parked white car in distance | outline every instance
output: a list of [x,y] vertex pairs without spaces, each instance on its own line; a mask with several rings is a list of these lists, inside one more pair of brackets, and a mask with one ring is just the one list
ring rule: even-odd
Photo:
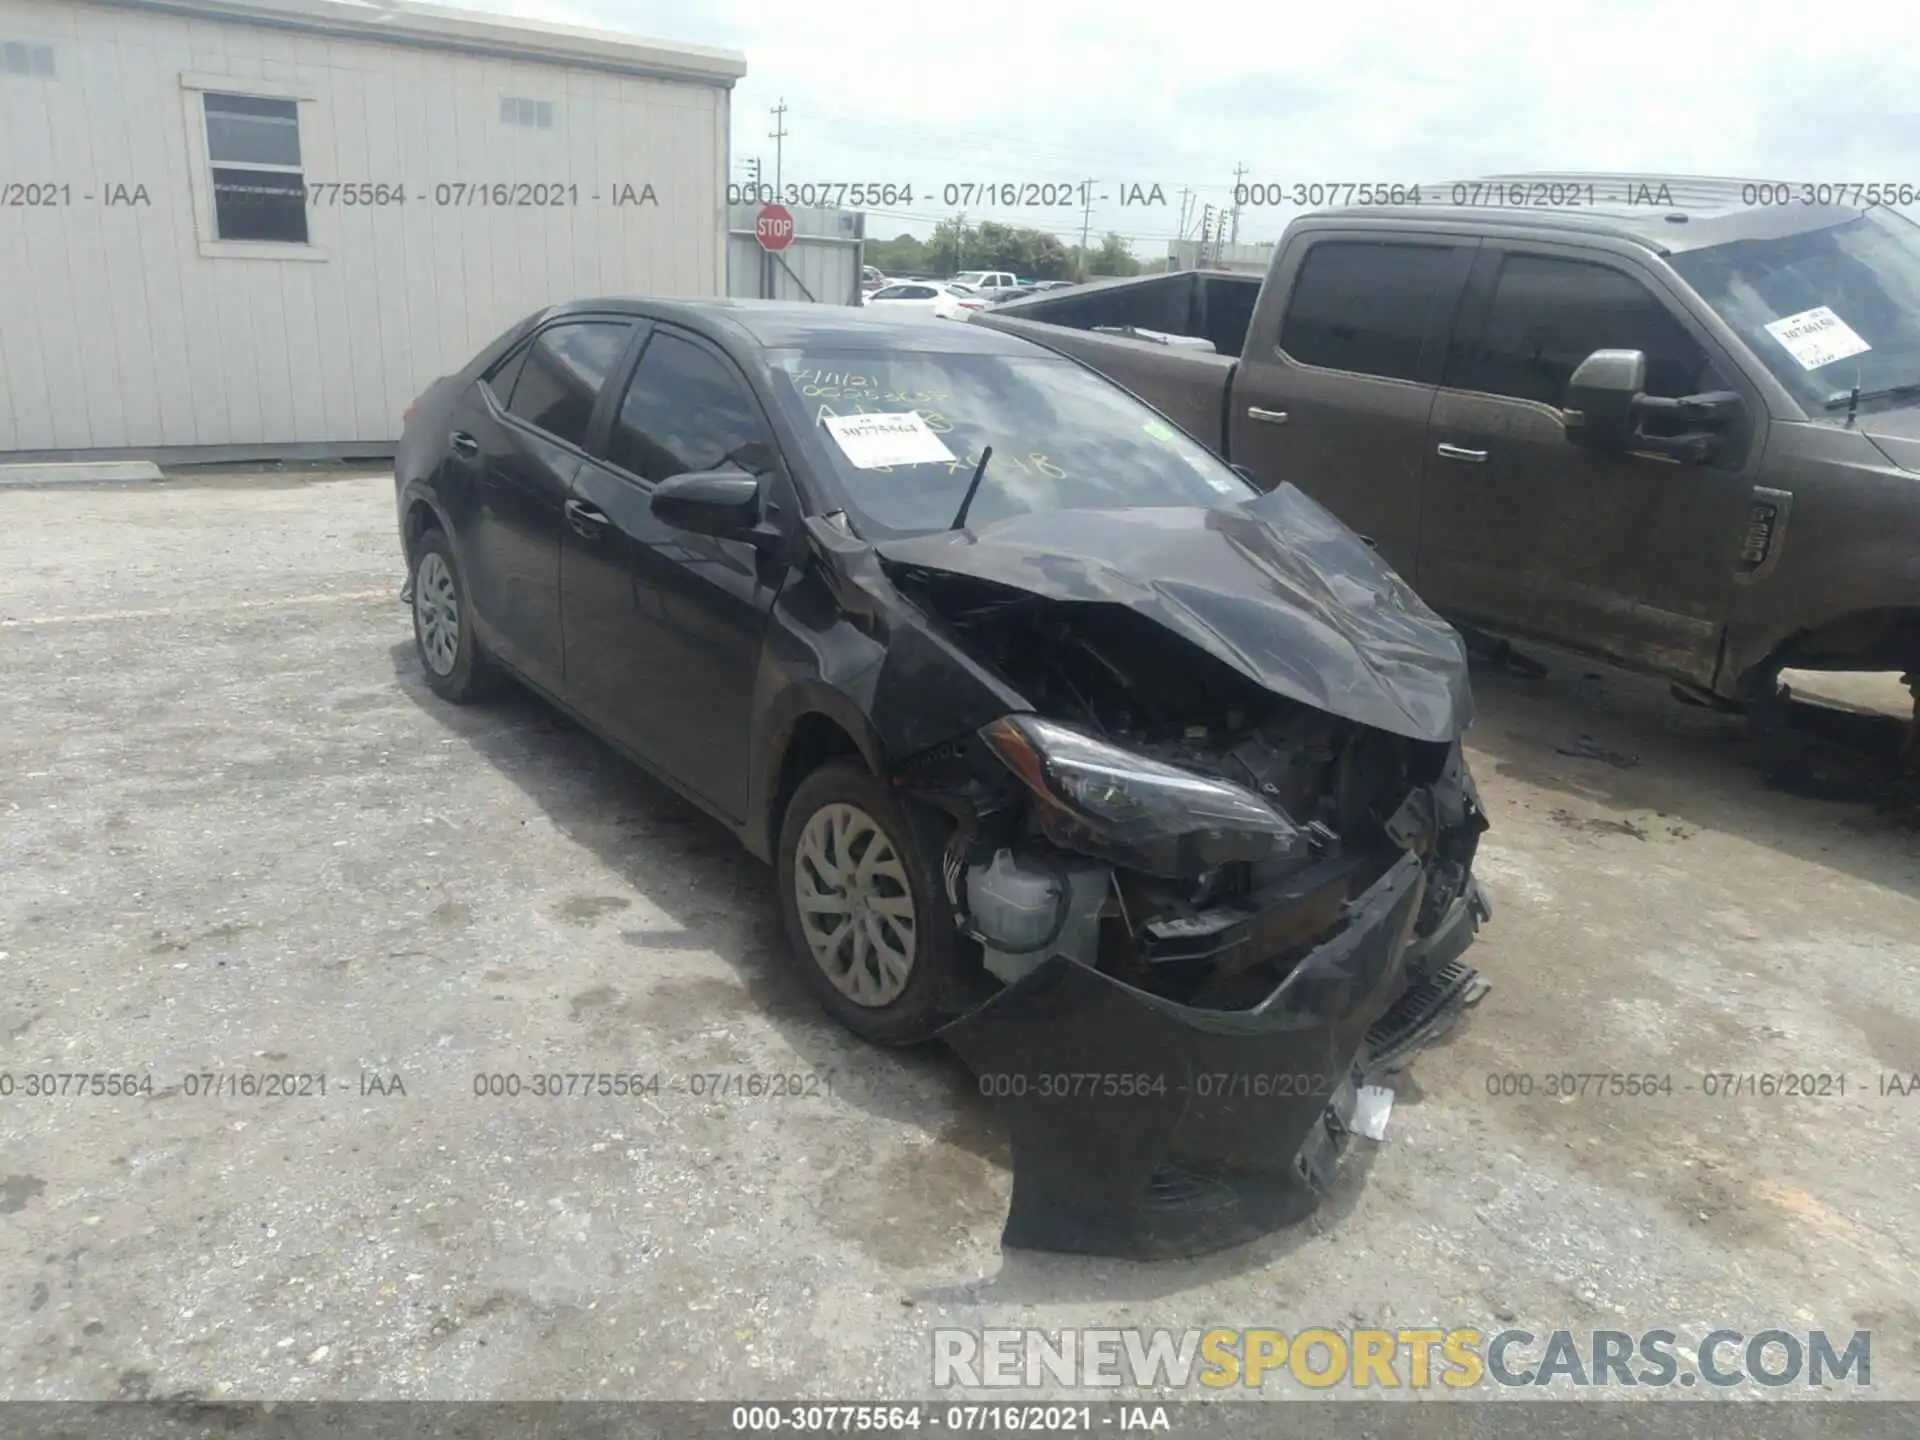
[[997,291],[1018,289],[1018,278],[1010,272],[974,271],[964,271],[954,276],[954,283],[989,295]]
[[938,282],[903,282],[885,286],[864,298],[864,304],[875,309],[907,315],[920,315],[931,318],[964,319],[967,311],[985,308],[986,300]]

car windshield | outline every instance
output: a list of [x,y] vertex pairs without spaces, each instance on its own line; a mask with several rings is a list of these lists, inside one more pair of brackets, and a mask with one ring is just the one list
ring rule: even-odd
[[1920,228],[1891,212],[1875,209],[1839,225],[1782,236],[1739,241],[1675,255],[1671,264],[1805,406],[1818,414],[1831,398],[1858,386],[1864,394],[1920,382]]
[[[1225,507],[1242,503],[1257,492],[1216,457],[1134,398],[1071,361],[1056,357],[884,352],[867,353],[780,351],[773,356],[777,400],[810,435],[825,459],[840,502],[861,532],[877,538],[949,528],[985,446],[994,451],[966,521],[971,529],[1017,514],[1062,509]],[[876,451],[828,423],[842,417],[911,414],[909,446],[930,459],[875,467]]]

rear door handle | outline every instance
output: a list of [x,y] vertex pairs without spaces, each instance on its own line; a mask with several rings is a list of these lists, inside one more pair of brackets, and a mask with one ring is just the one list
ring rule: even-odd
[[1287,412],[1267,409],[1257,406],[1249,406],[1247,412],[1248,417],[1254,420],[1277,425],[1287,423],[1289,417]]
[[476,458],[480,452],[479,442],[467,432],[455,430],[450,434],[450,442],[452,450],[466,458]]
[[597,538],[605,529],[609,522],[604,512],[579,500],[569,499],[564,506],[565,515],[572,528],[584,538]]
[[1485,450],[1468,449],[1444,442],[1437,444],[1436,452],[1440,457],[1470,463],[1486,463],[1489,453]]

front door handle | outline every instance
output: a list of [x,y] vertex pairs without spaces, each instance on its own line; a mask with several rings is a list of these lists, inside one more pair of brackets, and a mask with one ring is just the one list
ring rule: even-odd
[[1437,444],[1436,452],[1440,457],[1470,463],[1486,463],[1489,453],[1485,450],[1468,449],[1445,442]]
[[1268,409],[1257,406],[1249,406],[1247,412],[1249,418],[1261,422],[1278,425],[1287,423],[1289,417],[1287,412]]
[[609,522],[604,512],[579,500],[569,499],[564,506],[565,515],[572,528],[584,538],[597,538],[605,529]]
[[463,431],[456,430],[451,433],[450,442],[452,449],[465,458],[477,458],[480,452],[479,442],[471,435]]

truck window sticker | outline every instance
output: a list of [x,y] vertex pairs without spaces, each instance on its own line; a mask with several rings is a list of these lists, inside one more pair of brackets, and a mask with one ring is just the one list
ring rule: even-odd
[[1767,323],[1763,328],[1807,371],[1815,370],[1833,362],[1870,351],[1871,346],[1828,306],[1819,306]]

